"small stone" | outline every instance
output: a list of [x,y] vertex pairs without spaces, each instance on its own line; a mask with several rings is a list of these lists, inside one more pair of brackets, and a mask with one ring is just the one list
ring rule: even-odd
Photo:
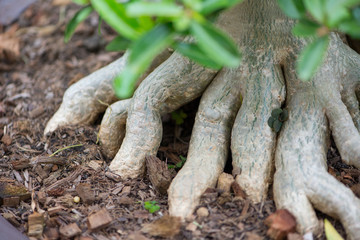
[[196,212],[197,216],[202,218],[203,217],[207,217],[209,216],[209,212],[207,208],[203,207],[200,207]]
[[225,193],[230,193],[231,185],[234,181],[234,179],[232,175],[227,173],[223,173],[219,176],[217,184],[217,188]]
[[90,215],[87,222],[88,227],[91,231],[100,229],[104,227],[105,227],[111,223],[113,219],[112,218],[108,211],[104,208],[94,214]]

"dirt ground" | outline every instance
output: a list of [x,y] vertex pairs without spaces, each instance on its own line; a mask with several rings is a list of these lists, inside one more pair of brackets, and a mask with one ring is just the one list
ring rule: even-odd
[[[8,26],[0,26],[0,196],[5,185],[23,184],[29,191],[24,201],[3,199],[0,214],[20,231],[26,234],[35,232],[30,229],[35,223],[31,220],[34,211],[41,214],[39,226],[44,226],[42,234],[31,236],[35,239],[72,239],[71,231],[76,231],[76,239],[161,239],[141,230],[146,223],[151,223],[168,213],[167,196],[159,194],[151,184],[147,175],[143,179],[127,180],[116,179],[106,174],[110,160],[104,158],[97,143],[98,124],[91,126],[72,126],[60,129],[47,138],[43,136],[45,124],[60,105],[64,91],[75,82],[119,57],[121,53],[104,52],[104,47],[115,35],[105,24],[101,25],[101,36],[98,30],[98,17],[94,14],[83,24],[81,24],[72,40],[66,45],[63,40],[65,24],[79,7],[74,4],[59,6],[53,2],[61,4],[69,1],[53,1],[39,0],[28,8],[14,23]],[[180,231],[173,239],[270,239],[266,235],[267,228],[264,223],[264,219],[276,210],[270,192],[267,200],[256,205],[245,199],[240,199],[232,195],[223,196],[217,189],[209,189],[203,198],[200,207],[206,208],[209,214],[206,218],[198,214],[180,225],[174,222],[172,231]],[[164,137],[158,156],[162,160],[177,164],[180,155],[185,157],[198,100],[182,108],[188,116],[182,125],[176,125],[169,115],[164,116]],[[358,194],[359,188],[360,171],[343,164],[335,148],[331,147],[328,154],[329,172]],[[157,201],[161,209],[153,214],[144,209],[144,202]],[[100,212],[106,215],[99,227],[94,227],[89,219]],[[339,222],[319,213],[319,219],[328,218],[344,237],[344,232]],[[4,42],[8,41],[7,49],[1,49]],[[75,196],[80,196],[80,203],[74,201]],[[226,171],[231,173],[231,165],[228,164]],[[64,148],[81,144],[76,147]],[[49,156],[59,150],[54,156]],[[319,239],[325,239],[323,234]]]

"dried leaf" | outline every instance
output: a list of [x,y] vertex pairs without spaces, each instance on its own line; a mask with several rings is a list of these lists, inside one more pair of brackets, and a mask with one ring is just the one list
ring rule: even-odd
[[288,233],[293,232],[295,232],[296,226],[296,220],[295,218],[288,210],[284,209],[280,209],[275,212],[275,213],[271,214],[267,219],[266,217],[265,223],[269,228],[267,232],[267,235],[271,237],[273,239],[278,240],[285,239]]
[[147,224],[140,230],[144,233],[150,234],[151,236],[156,237],[170,238],[176,235],[180,232],[181,222],[180,218],[166,215],[161,218],[151,223]]

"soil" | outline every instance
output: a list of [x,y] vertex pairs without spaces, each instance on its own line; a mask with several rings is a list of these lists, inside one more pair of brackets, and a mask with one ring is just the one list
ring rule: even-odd
[[[75,239],[162,239],[141,231],[145,223],[150,223],[168,214],[167,197],[157,192],[150,182],[148,176],[141,179],[125,180],[114,178],[106,174],[110,160],[103,157],[97,138],[100,119],[94,126],[70,126],[58,130],[48,137],[42,135],[46,123],[61,103],[64,91],[75,82],[119,57],[122,53],[105,52],[104,47],[116,34],[102,22],[100,29],[101,35],[98,30],[99,18],[94,14],[79,27],[69,44],[63,42],[66,23],[80,7],[65,0],[50,1],[39,0],[24,11],[16,21],[8,26],[0,26],[0,37],[5,36],[12,41],[14,47],[0,51],[0,181],[9,184],[21,183],[28,189],[32,197],[17,203],[3,201],[0,212],[9,222],[26,235],[31,234],[33,239],[69,239],[74,237],[64,232],[64,227],[75,222],[80,229]],[[249,200],[222,194],[218,189],[209,189],[202,199],[200,206],[208,210],[209,216],[201,217],[196,214],[178,227],[173,231],[180,231],[173,239],[269,239],[264,219],[276,210],[270,191],[267,201],[254,205]],[[164,123],[164,135],[158,157],[170,164],[181,162],[180,155],[186,157],[187,149],[198,101],[196,100],[181,109],[188,115],[184,123],[177,126],[170,114],[163,117]],[[336,148],[332,146],[328,153],[329,172],[358,194],[360,175],[359,171],[342,163]],[[28,220],[34,211],[42,214],[44,223],[43,233],[36,236],[30,229],[34,224]],[[105,223],[96,229],[89,223],[91,215],[104,211],[110,214],[110,221],[100,218]],[[151,213],[144,208],[144,202],[156,201],[161,210]],[[345,236],[343,229],[338,221],[319,213],[319,219],[328,218],[340,233]],[[231,164],[227,164],[226,172],[231,173]],[[80,196],[80,202],[73,201],[75,196]],[[19,51],[15,50],[18,42]],[[325,239],[324,234],[318,239]]]

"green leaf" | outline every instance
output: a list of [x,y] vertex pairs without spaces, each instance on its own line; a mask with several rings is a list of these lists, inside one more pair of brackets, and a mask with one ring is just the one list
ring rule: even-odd
[[288,111],[285,109],[282,110],[284,111],[280,114],[278,119],[282,122],[286,121],[288,118]]
[[132,96],[133,93],[135,89],[135,84],[138,79],[140,76],[140,74],[137,74],[128,66],[127,65],[120,75],[115,78],[113,84],[113,88],[115,91],[116,96],[120,98],[121,99],[126,99]]
[[73,2],[80,5],[85,5],[89,4],[90,1],[88,0],[72,0],[72,2]]
[[335,229],[331,223],[326,219],[324,221],[324,225],[325,233],[327,240],[343,240],[343,239],[340,235]]
[[302,18],[305,14],[305,8],[302,0],[278,0],[278,2],[279,6],[286,15],[292,18],[298,19]]
[[240,64],[241,56],[234,42],[225,34],[211,25],[207,23],[203,23],[201,24],[195,21],[193,21],[190,26],[190,30],[192,34],[197,39],[198,45],[207,55],[213,61],[221,65],[229,67],[236,67]]
[[64,37],[65,42],[68,42],[71,38],[77,26],[89,16],[93,10],[94,9],[90,6],[86,6],[78,11],[70,21],[67,25],[65,31],[65,39]]
[[152,60],[162,51],[172,43],[173,31],[166,25],[158,25],[153,29],[145,34],[132,45],[130,49],[130,53],[129,57],[128,62],[121,74],[114,80],[114,87],[116,95],[120,98],[127,98],[131,96],[135,88],[135,84],[138,79],[144,72],[149,66]]
[[357,20],[353,20],[351,21],[347,21],[340,23],[338,27],[340,31],[341,31],[349,35],[354,38],[360,38],[360,22],[356,21]]
[[139,35],[139,27],[137,21],[134,19],[129,18],[126,14],[125,8],[124,8],[123,4],[119,4],[116,0],[91,0],[91,3],[94,8],[105,21],[114,29],[120,34],[130,39],[136,39]]
[[302,52],[300,56],[299,57],[297,64],[297,69],[299,76],[300,79],[306,81],[310,80],[310,79],[316,71],[317,68],[321,65],[329,44],[329,36],[327,35],[317,39],[306,47]]
[[153,213],[159,210],[160,210],[160,206],[157,205],[157,201],[147,201],[145,202],[144,203],[144,208],[150,212],[151,213]]
[[278,119],[279,115],[284,111],[280,108],[275,108],[277,109],[272,110],[271,116],[276,119]]
[[305,37],[316,36],[317,32],[317,31],[320,27],[320,25],[315,22],[306,19],[302,19],[293,27],[292,32],[295,36],[300,36]]
[[274,123],[276,119],[272,117],[269,117],[268,122],[267,122],[269,127],[272,128],[273,128]]
[[325,0],[303,0],[306,8],[316,20],[317,20],[321,23],[324,23],[325,19]]
[[175,46],[176,51],[194,61],[207,67],[215,69],[220,69],[222,66],[208,57],[204,52],[198,45],[191,43],[177,43]]
[[126,10],[128,15],[132,17],[148,16],[169,17],[178,17],[182,15],[183,13],[183,9],[182,7],[170,2],[136,2],[128,4]]
[[127,39],[122,37],[123,36],[117,36],[106,46],[106,50],[109,51],[122,51],[127,49],[128,48],[129,48],[131,42]]
[[335,27],[340,23],[345,20],[347,20],[351,18],[351,14],[349,10],[346,8],[338,4],[335,4],[332,6],[327,7],[327,25],[331,28]]
[[244,0],[206,0],[201,3],[200,10],[199,12],[204,15],[207,15],[215,12],[216,11],[226,8],[229,8],[243,1]]
[[276,132],[277,133],[281,130],[282,124],[283,123],[278,120],[275,120],[273,125],[275,133]]

